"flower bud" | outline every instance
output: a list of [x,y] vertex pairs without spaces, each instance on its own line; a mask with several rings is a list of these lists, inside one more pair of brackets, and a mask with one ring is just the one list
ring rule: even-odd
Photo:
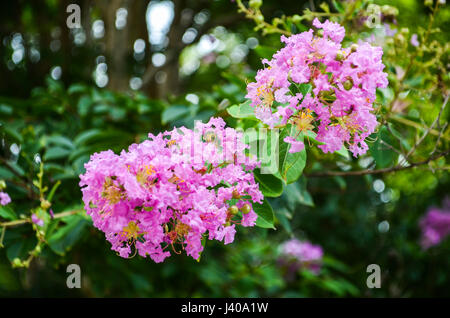
[[257,23],[261,23],[264,22],[264,18],[262,14],[258,14],[255,18],[255,20]]
[[235,199],[239,199],[241,196],[237,190],[238,189],[234,189],[232,193],[232,198]]
[[351,48],[351,51],[352,53],[357,51],[358,47],[358,44],[354,44],[356,43],[352,44],[350,48]]
[[324,33],[323,29],[319,29],[317,32],[317,34],[319,37],[323,37]]
[[336,55],[336,61],[342,61],[344,58],[345,57],[342,51],[340,50],[339,50]]
[[276,26],[283,23],[282,19],[278,18],[274,18],[272,21],[272,25],[275,26]]
[[425,0],[424,5],[427,6],[432,6],[433,4],[433,0]]
[[400,34],[401,33],[406,35],[409,34],[410,30],[407,28],[401,28],[400,30]]
[[230,207],[229,208],[228,210],[230,214],[235,215],[239,212],[239,210],[237,206],[235,205],[234,205]]
[[349,90],[352,88],[353,88],[353,84],[354,84],[351,78],[347,79],[346,81],[344,81],[343,85],[344,89],[348,91]]
[[0,180],[0,190],[2,190],[6,188],[6,184],[4,180]]
[[250,0],[249,3],[249,7],[256,9],[260,8],[262,4],[262,0]]
[[51,207],[51,203],[47,200],[42,200],[41,203],[41,208],[45,210],[49,209]]
[[296,14],[292,16],[292,22],[296,23],[300,23],[302,19],[300,15]]
[[21,267],[23,266],[22,261],[18,258],[14,258],[12,262],[12,266],[15,267]]
[[243,214],[248,214],[251,210],[251,206],[249,204],[245,204],[241,209]]

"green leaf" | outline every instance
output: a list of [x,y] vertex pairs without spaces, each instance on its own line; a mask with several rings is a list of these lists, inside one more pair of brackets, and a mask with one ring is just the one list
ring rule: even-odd
[[335,0],[332,1],[333,5],[338,12],[340,13],[344,13],[345,11],[345,10],[342,5],[342,4]]
[[13,112],[13,107],[5,104],[0,104],[0,113],[6,115],[11,115]]
[[385,126],[381,127],[376,136],[376,141],[369,145],[369,151],[375,160],[377,168],[385,168],[393,165],[397,162],[398,154],[389,147],[388,145],[395,147],[397,146],[395,138],[390,134],[387,128]]
[[11,266],[6,263],[0,263],[0,289],[8,291],[16,291],[20,290],[21,286],[20,282],[17,275],[11,267]]
[[47,142],[45,143],[68,148],[73,150],[74,146],[72,142],[69,138],[59,135],[54,135],[50,136],[44,137],[44,142]]
[[5,219],[9,220],[13,220],[17,219],[17,216],[15,212],[8,206],[1,206],[0,204],[0,216]]
[[35,236],[28,236],[24,237],[20,237],[20,239],[15,240],[10,243],[6,244],[7,248],[6,254],[8,259],[12,262],[15,258],[25,259],[25,258],[29,256],[29,252],[35,247],[37,240]]
[[94,144],[98,145],[102,144],[104,146],[98,148],[109,149],[111,145],[117,145],[124,144],[123,148],[128,144],[133,141],[133,136],[130,134],[123,131],[114,130],[110,130],[104,131],[97,129],[90,129],[79,134],[74,140],[74,147],[78,148],[83,145],[90,145]]
[[275,210],[275,214],[276,218],[284,229],[285,229],[287,233],[292,234],[291,222],[292,216],[290,212],[284,207],[280,207],[282,208],[276,208]]
[[294,126],[291,126],[291,128],[285,128],[281,131],[279,140],[280,144],[279,149],[279,172],[276,176],[280,178],[287,184],[295,182],[301,175],[306,164],[306,151],[304,148],[302,151],[294,153],[288,153],[291,146],[290,144],[285,142],[284,138],[289,135],[295,137],[296,140],[303,141],[303,134],[301,133],[296,137],[297,133]]
[[93,139],[101,135],[101,130],[97,129],[91,129],[89,130],[83,131],[83,132],[76,136],[76,137],[74,140],[74,144],[77,148],[78,147],[81,145],[86,144]]
[[90,97],[91,96],[82,96],[78,102],[78,104],[77,106],[79,115],[82,117],[86,116],[89,112],[90,106],[91,108],[92,101]]
[[82,93],[87,91],[89,87],[83,84],[80,84],[76,83],[78,84],[73,84],[68,88],[67,93],[71,95],[77,93]]
[[234,105],[228,108],[227,107],[227,111],[232,117],[241,119],[244,118],[256,119],[254,111],[254,107],[250,106],[251,101],[247,100],[246,102],[242,103],[239,105]]
[[15,176],[14,175],[10,170],[9,170],[5,168],[0,166],[0,178],[3,179],[9,179]]
[[270,58],[278,49],[279,48],[260,45],[254,49],[254,50],[259,57],[264,58]]
[[312,89],[312,85],[311,84],[303,83],[299,85],[299,90],[303,96],[304,97],[309,93],[310,93]]
[[69,149],[61,147],[54,147],[47,149],[44,156],[44,160],[50,160],[63,158],[69,155],[71,152]]
[[89,221],[81,215],[74,215],[64,219],[67,223],[52,234],[48,239],[48,243],[50,247],[55,253],[59,255],[63,255],[80,239],[88,225],[89,225]]
[[300,204],[312,207],[314,207],[314,203],[312,197],[308,191],[306,186],[307,182],[305,177],[301,177],[299,181],[291,184],[287,186],[283,195],[285,197],[289,207],[293,212],[297,204]]
[[347,159],[350,159],[349,151],[347,149],[343,144],[341,148],[341,149],[337,151],[334,152],[337,154],[338,154],[343,157]]
[[274,213],[272,208],[269,202],[265,199],[264,200],[262,204],[255,203],[253,204],[253,208],[254,212],[258,215],[258,217],[256,221],[256,226],[263,228],[268,228],[275,229],[273,222],[274,222]]
[[190,111],[188,107],[183,105],[175,105],[169,107],[163,111],[161,120],[162,124],[166,124],[175,120],[190,113]]
[[55,193],[57,189],[61,183],[60,181],[57,181],[53,186],[47,197],[47,200],[51,202]]
[[322,260],[324,265],[327,267],[334,269],[343,273],[349,273],[350,271],[349,267],[344,263],[334,258],[328,256],[324,256]]
[[283,192],[283,185],[281,180],[273,175],[269,174],[261,174],[259,170],[260,169],[258,169],[254,171],[255,180],[259,183],[259,188],[262,192],[265,197],[276,197],[280,196]]

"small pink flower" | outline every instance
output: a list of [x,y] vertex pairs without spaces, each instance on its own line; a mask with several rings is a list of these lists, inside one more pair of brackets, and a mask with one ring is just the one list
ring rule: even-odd
[[38,218],[36,214],[32,214],[31,219],[33,223],[41,227],[44,226],[44,221],[42,219]]
[[0,205],[4,205],[2,206],[9,204],[11,202],[11,198],[10,197],[7,193],[3,192],[0,192]]
[[280,262],[278,263],[289,265],[289,269],[292,271],[296,271],[300,268],[306,268],[310,270],[315,274],[319,274],[321,266],[322,261],[323,253],[322,247],[318,245],[314,245],[307,241],[301,241],[297,239],[292,239],[285,242],[281,245]]
[[288,136],[284,138],[283,141],[290,144],[291,146],[289,150],[289,153],[294,153],[302,151],[304,148],[304,143],[301,141],[299,141],[294,138],[290,136]]
[[424,249],[427,249],[440,243],[448,236],[450,235],[450,198],[445,198],[442,209],[434,207],[430,208],[425,216],[421,219],[419,224],[421,228],[422,232],[421,244]]
[[418,40],[418,36],[415,32],[411,37],[410,43],[415,47],[418,47],[420,44]]

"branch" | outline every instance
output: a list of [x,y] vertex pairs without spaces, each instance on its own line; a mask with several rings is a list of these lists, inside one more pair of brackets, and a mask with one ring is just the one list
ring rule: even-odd
[[[439,122],[444,109],[445,109],[447,103],[450,95],[447,95],[445,98],[438,115],[429,128],[426,129],[424,133],[409,151],[405,157],[406,161],[415,150],[423,141],[429,133],[438,123],[439,126]],[[441,133],[439,133],[439,138],[440,140]]]
[[[388,118],[396,121],[409,126],[413,127],[417,129],[424,130],[424,127],[421,125],[413,121],[402,117],[396,116],[389,116]],[[429,129],[429,134],[431,134],[437,136],[439,135],[439,131],[435,130],[436,129],[431,129],[430,131]],[[450,141],[450,136],[444,135],[443,134],[442,138]]]
[[450,155],[450,149],[444,152],[433,156],[424,161],[413,163],[407,166],[402,166],[398,165],[394,167],[372,170],[348,171],[329,171],[319,172],[305,173],[304,175],[307,177],[319,177],[342,176],[357,176],[387,173],[404,170],[428,164],[432,161],[444,156]]
[[[24,219],[6,222],[0,222],[0,227],[9,227],[18,225],[22,225],[28,223],[32,223],[31,218],[26,218]],[[58,213],[54,215],[53,219],[57,219],[76,214],[84,210],[72,210],[70,211],[69,211]]]

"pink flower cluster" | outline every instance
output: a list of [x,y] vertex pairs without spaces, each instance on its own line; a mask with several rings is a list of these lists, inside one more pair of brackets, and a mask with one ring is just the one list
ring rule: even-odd
[[[296,126],[298,133],[312,131],[317,134],[316,139],[322,143],[318,146],[324,153],[338,151],[346,144],[355,157],[365,153],[368,148],[365,140],[375,129],[378,123],[373,112],[373,104],[376,98],[376,88],[388,86],[387,74],[383,72],[384,66],[382,62],[382,48],[372,46],[364,41],[343,49],[341,43],[345,35],[345,28],[328,20],[322,23],[316,18],[312,24],[319,29],[316,36],[312,30],[288,37],[282,36],[280,40],[287,45],[272,56],[271,60],[264,59],[263,63],[268,66],[258,71],[255,82],[248,84],[246,97],[250,99],[257,118],[272,128],[291,124]],[[304,144],[293,135],[283,140],[292,145],[290,152],[302,151]],[[311,85],[311,91],[303,90],[307,85]]]
[[9,195],[5,192],[0,191],[0,205],[3,205],[4,206],[10,203],[11,201],[11,199]]
[[225,245],[233,242],[237,224],[247,227],[254,226],[257,218],[252,206],[253,201],[262,203],[263,197],[251,171],[260,163],[245,154],[245,150],[248,146],[241,142],[242,134],[231,128],[225,128],[225,122],[220,118],[211,118],[207,125],[197,122],[194,131],[183,127],[155,135],[149,134],[149,139],[139,144],[134,144],[117,155],[110,150],[93,154],[89,162],[85,164],[86,172],[80,176],[84,203],[87,212],[93,219],[94,226],[104,232],[113,249],[125,258],[137,253],[143,257],[149,256],[156,262],[161,262],[170,255],[169,249],[178,254],[183,250],[197,260],[203,249],[203,244],[205,239],[223,241]]
[[292,239],[285,242],[281,245],[281,249],[282,263],[290,266],[290,271],[296,271],[300,268],[307,268],[317,275],[320,271],[321,266],[321,262],[323,255],[323,251],[320,245],[314,245],[307,241],[301,241],[297,239]]
[[420,224],[421,229],[422,233],[421,244],[424,249],[427,249],[433,246],[437,245],[449,235],[450,235],[450,198],[447,198],[443,204],[443,208],[441,209],[435,207],[431,207],[428,211],[426,215],[421,219]]

